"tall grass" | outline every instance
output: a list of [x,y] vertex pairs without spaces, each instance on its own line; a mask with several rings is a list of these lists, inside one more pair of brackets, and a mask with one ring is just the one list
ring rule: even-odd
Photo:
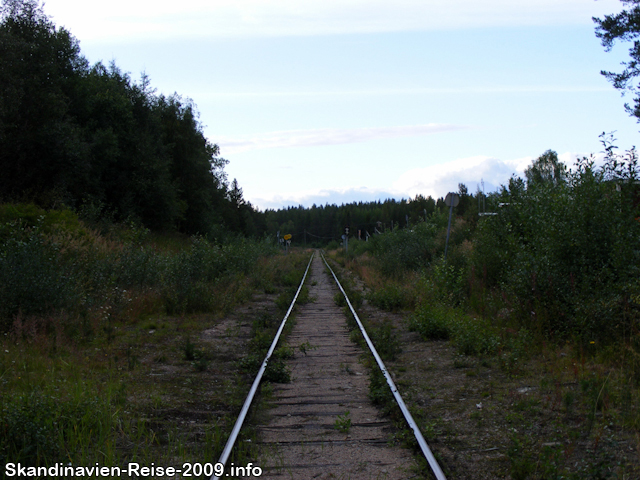
[[[212,310],[220,300],[215,294],[221,282],[225,282],[234,275],[246,273],[252,269],[260,256],[269,253],[271,247],[265,243],[236,239],[232,244],[218,245],[200,237],[193,237],[185,248],[179,251],[161,250],[144,241],[144,234],[132,227],[125,242],[103,237],[87,229],[69,213],[49,212],[42,211],[40,217],[14,220],[0,225],[0,331],[8,331],[16,318],[40,317],[50,315],[62,315],[79,319],[100,316],[105,317],[122,314],[133,297],[141,291],[157,296],[164,310],[171,314]],[[68,222],[55,224],[55,217],[63,217]],[[9,211],[14,214],[20,207],[14,206]],[[27,213],[36,208],[28,206]]]
[[[222,244],[199,237],[173,239],[165,245],[147,231],[134,225],[113,226],[106,235],[94,231],[69,211],[46,211],[30,205],[0,205],[0,332],[3,348],[0,352],[0,463],[12,462],[35,466],[45,466],[58,463],[117,465],[124,461],[156,461],[151,456],[159,439],[144,420],[135,418],[126,382],[140,364],[136,348],[137,330],[155,330],[157,320],[150,319],[148,329],[140,321],[166,314],[180,316],[194,312],[205,312],[217,315],[229,311],[237,302],[247,299],[257,287],[267,289],[276,280],[274,270],[264,259],[276,251],[269,244],[236,238]],[[288,268],[276,285],[296,280]],[[171,444],[167,455],[179,455],[180,445]],[[118,343],[125,330],[130,330],[126,346]]]

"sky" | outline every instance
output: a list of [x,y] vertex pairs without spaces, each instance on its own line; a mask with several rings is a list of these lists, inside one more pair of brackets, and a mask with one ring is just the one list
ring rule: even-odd
[[599,71],[621,71],[620,63],[628,59],[628,45],[622,44],[607,53],[595,36],[593,18],[621,11],[620,0],[365,0],[111,0],[105,3],[82,0],[46,0],[45,11],[57,26],[65,26],[79,41],[83,53],[90,62],[114,63],[137,80],[144,71],[159,94],[178,94],[196,103],[206,138],[219,145],[229,179],[237,178],[246,199],[261,210],[290,206],[408,198],[418,195],[440,197],[464,184],[472,191],[493,192],[550,148],[570,167],[578,157],[601,153],[600,134],[614,131],[621,151],[637,144],[639,125],[623,108],[633,97],[622,97]]

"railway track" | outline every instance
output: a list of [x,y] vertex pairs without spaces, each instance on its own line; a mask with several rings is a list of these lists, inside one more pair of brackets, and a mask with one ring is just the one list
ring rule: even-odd
[[[383,373],[436,478],[441,480],[445,477],[416,425],[336,276],[321,254],[313,254],[303,279],[258,374],[220,459],[220,463],[226,463],[236,438],[272,353],[303,285],[306,280],[312,302],[302,306],[297,314],[296,323],[288,338],[288,344],[296,349],[297,355],[287,363],[291,369],[292,382],[275,386],[273,408],[269,411],[270,422],[257,426],[261,456],[259,462],[265,479],[379,479],[398,480],[412,477],[411,469],[415,462],[407,450],[389,445],[390,424],[368,400],[368,380],[365,369],[358,361],[362,350],[350,341],[346,326],[346,315],[335,305],[334,296],[340,292],[345,298],[379,367]],[[226,477],[213,475],[210,480]]]

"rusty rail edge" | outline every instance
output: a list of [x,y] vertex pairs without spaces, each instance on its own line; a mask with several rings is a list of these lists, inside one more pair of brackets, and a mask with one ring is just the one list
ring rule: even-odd
[[[226,469],[226,464],[251,404],[266,368],[269,360],[278,342],[287,320],[293,308],[307,276],[310,266],[315,254],[315,251],[311,256],[305,272],[301,282],[290,306],[284,317],[258,373],[255,378],[253,383],[227,442],[218,462],[222,464]],[[224,476],[224,471],[222,476],[212,475],[209,480],[218,480]]]
[[333,276],[345,299],[360,329],[367,344],[386,380],[409,426],[412,430],[419,444],[424,455],[437,479],[438,480],[447,480],[442,470],[425,440],[402,398],[385,365],[376,350],[356,312],[346,294],[333,270],[332,270],[322,252],[321,256],[325,264]]

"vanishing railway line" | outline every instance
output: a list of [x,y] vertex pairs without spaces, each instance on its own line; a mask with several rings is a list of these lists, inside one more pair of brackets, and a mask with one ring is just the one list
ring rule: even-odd
[[[367,397],[368,383],[363,367],[357,362],[362,350],[349,340],[344,312],[334,304],[334,296],[338,290],[342,293],[370,349],[436,478],[442,480],[445,476],[424,439],[335,274],[322,255],[313,254],[310,260],[300,285],[256,377],[221,456],[219,462],[226,464],[267,365],[305,281],[309,283],[309,294],[315,301],[301,307],[288,341],[293,347],[303,345],[305,354],[297,356],[289,362],[292,373],[292,383],[279,385],[274,390],[274,407],[270,412],[271,422],[258,426],[261,450],[262,478],[282,478],[311,479],[321,478],[368,479],[401,479],[410,477],[409,469],[414,460],[406,450],[388,445],[389,422],[381,417]],[[225,477],[213,475],[211,480]]]

